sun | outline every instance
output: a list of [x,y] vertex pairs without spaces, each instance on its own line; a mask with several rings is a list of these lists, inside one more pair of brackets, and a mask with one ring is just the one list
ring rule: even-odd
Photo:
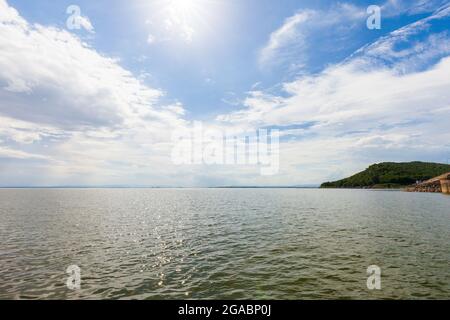
[[201,24],[206,22],[208,16],[207,9],[209,0],[167,0],[166,4],[168,13],[165,21],[165,25],[167,30],[175,31],[183,40],[190,43],[201,28]]
[[181,11],[190,11],[198,4],[198,0],[169,0],[170,2],[170,4],[169,5],[173,7],[175,9]]
[[183,43],[199,43],[208,37],[214,32],[218,32],[217,23],[217,15],[222,16],[224,11],[221,11],[223,0],[155,0],[150,2],[147,0],[141,0],[145,9],[141,11],[147,12],[146,23],[149,27],[149,32],[151,35],[149,43],[176,43],[178,39]]
[[185,18],[190,15],[198,13],[198,12],[200,8],[201,0],[167,0],[169,1],[168,6],[171,11],[180,18]]

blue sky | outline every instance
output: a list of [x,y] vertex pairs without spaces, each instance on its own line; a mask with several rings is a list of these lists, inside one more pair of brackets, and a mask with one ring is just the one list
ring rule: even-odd
[[[450,161],[449,131],[445,120],[450,114],[448,63],[450,46],[448,1],[404,1],[400,0],[366,1],[220,0],[90,1],[0,0],[0,99],[0,185],[174,185],[197,186],[226,185],[286,185],[313,184],[342,177],[376,162],[418,160],[444,162]],[[173,167],[169,165],[170,132],[191,125],[193,121],[203,121],[207,126],[246,131],[269,127],[282,128],[281,173],[272,177],[261,177],[254,168],[225,168],[206,166]],[[79,7],[85,23],[80,30],[70,30],[66,24],[68,7],[74,4]],[[366,26],[368,5],[379,5],[382,15],[381,30],[369,30]]]
[[[338,63],[359,48],[380,36],[422,17],[425,13],[411,16],[407,14],[385,20],[383,29],[372,31],[365,28],[366,20],[363,16],[357,21],[343,18],[343,31],[326,30],[323,34],[324,28],[311,29],[310,33],[311,48],[307,50],[308,62],[303,70],[290,70],[289,64],[295,62],[304,52],[293,53],[289,61],[282,61],[281,65],[262,67],[258,64],[259,50],[265,46],[270,34],[281,26],[286,19],[303,10],[315,10],[330,14],[341,14],[339,7],[342,3],[330,1],[297,1],[250,0],[240,1],[198,0],[198,13],[193,10],[194,17],[187,22],[196,28],[191,41],[180,41],[180,37],[174,36],[169,42],[159,38],[167,35],[158,34],[160,28],[150,23],[159,24],[165,8],[171,5],[169,1],[115,1],[104,2],[82,1],[76,2],[83,14],[91,20],[95,29],[95,35],[91,37],[82,30],[75,33],[83,38],[97,50],[109,56],[119,57],[121,65],[137,74],[149,74],[148,84],[160,88],[168,93],[166,98],[181,101],[194,119],[206,115],[210,116],[227,111],[235,107],[224,102],[242,99],[255,83],[260,83],[261,88],[270,88],[285,80],[292,79],[297,72],[317,72],[323,69],[327,64]],[[9,1],[28,21],[65,28],[67,16],[66,9],[74,1],[62,1],[57,5],[52,1],[17,1]],[[382,5],[384,1],[358,1],[353,3],[363,10],[372,4]],[[155,33],[155,42],[152,46],[147,43],[149,35]],[[346,37],[339,41],[334,36]]]

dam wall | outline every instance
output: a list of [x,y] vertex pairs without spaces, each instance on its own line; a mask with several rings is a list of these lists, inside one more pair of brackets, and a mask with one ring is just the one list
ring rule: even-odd
[[450,180],[440,180],[441,184],[441,192],[446,194],[450,194]]
[[450,194],[450,172],[423,182],[417,183],[416,184],[406,188],[406,191],[411,192],[424,192],[439,193]]

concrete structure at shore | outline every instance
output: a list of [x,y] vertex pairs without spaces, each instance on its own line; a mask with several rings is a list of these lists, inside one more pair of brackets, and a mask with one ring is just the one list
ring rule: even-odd
[[406,191],[411,192],[432,192],[439,193],[450,194],[450,172],[447,173],[442,175],[423,182],[418,183],[407,188],[406,187]]

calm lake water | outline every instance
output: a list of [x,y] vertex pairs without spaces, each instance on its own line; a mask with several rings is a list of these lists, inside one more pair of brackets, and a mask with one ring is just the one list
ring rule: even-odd
[[[438,194],[417,194],[383,191],[291,189],[1,189],[0,197],[0,298],[7,299],[284,299],[368,299],[391,298],[418,299],[450,299],[450,196]],[[382,270],[382,290],[368,291],[366,267],[377,264]],[[73,292],[66,287],[66,267],[74,264],[81,268],[81,289]]]

